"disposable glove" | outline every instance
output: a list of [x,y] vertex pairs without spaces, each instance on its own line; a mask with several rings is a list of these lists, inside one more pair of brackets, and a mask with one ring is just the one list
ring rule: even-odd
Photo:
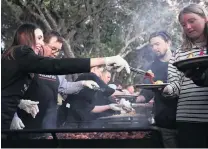
[[105,63],[109,69],[109,67],[113,67],[116,68],[117,72],[120,72],[124,67],[129,75],[130,71],[130,69],[129,65],[126,60],[121,57],[122,56],[116,55],[118,56],[106,57],[105,59]]
[[116,111],[121,111],[123,109],[117,104],[109,104],[110,109]]
[[20,105],[19,103],[18,107],[23,110],[32,115],[33,118],[35,118],[35,117],[39,111],[39,110],[38,106],[39,102],[37,102],[29,100],[22,100],[24,99],[20,100]]
[[82,81],[83,86],[85,86],[91,89],[93,89],[93,87],[95,87],[99,88],[99,85],[95,82],[91,80],[84,80],[86,81]]
[[171,85],[167,85],[163,90],[162,94],[164,97],[169,96],[173,93],[173,89]]
[[10,129],[15,130],[23,129],[25,126],[22,121],[18,116],[17,113],[15,113],[10,126]]

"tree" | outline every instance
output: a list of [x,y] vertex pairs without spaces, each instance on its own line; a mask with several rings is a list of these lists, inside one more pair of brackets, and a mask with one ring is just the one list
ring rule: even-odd
[[[173,44],[172,46],[173,50],[177,49],[181,43],[181,29],[177,19],[177,16],[181,8],[190,3],[194,2],[206,6],[208,5],[208,1],[198,0],[150,0],[146,1],[136,0],[75,0],[71,1],[67,0],[35,0],[31,1],[27,0],[2,0],[2,38],[6,48],[12,41],[12,37],[17,26],[24,22],[33,22],[39,25],[45,30],[55,30],[61,33],[64,38],[64,43],[63,48],[65,57],[89,57],[110,56],[119,54],[125,58],[133,66],[137,68],[141,68],[145,65],[149,65],[148,57],[148,53],[144,52],[148,43],[149,35],[153,32],[160,30],[166,30],[171,35]],[[122,83],[134,83],[135,73],[128,76],[122,71],[121,73],[114,73],[112,78],[126,80]]]

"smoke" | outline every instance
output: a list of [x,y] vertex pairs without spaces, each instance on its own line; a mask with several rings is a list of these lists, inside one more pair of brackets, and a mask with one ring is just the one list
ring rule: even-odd
[[144,40],[148,41],[149,34],[150,34],[153,32],[163,30],[172,30],[172,29],[177,17],[176,9],[170,7],[167,3],[154,1],[154,2],[147,3],[141,7],[139,11],[133,15],[132,20],[133,25],[134,23],[136,35],[137,34],[143,36],[143,40],[146,41]]

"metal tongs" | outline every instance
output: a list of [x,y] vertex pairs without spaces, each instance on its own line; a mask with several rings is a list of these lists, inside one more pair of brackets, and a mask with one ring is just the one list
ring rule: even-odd
[[139,74],[144,75],[148,74],[149,73],[143,70],[139,69],[138,69],[131,67],[130,66],[130,70]]
[[149,78],[151,83],[154,84],[154,79],[153,81],[154,76],[152,76],[152,74],[150,72],[139,69],[138,69],[131,67],[130,66],[130,70],[137,73],[145,76],[145,78]]

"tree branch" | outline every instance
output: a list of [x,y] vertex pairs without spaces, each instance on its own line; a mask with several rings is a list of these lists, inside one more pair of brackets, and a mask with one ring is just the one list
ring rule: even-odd
[[33,11],[32,10],[32,9],[27,6],[23,5],[19,0],[17,0],[13,3],[15,4],[21,8],[22,10],[26,10],[27,11],[32,15],[38,19],[43,22],[43,23],[47,29],[51,29],[50,25],[46,19],[44,18],[45,17],[38,14]]
[[70,39],[76,34],[76,30],[72,29],[74,30],[69,31],[69,33],[63,37],[68,41],[70,41]]
[[[126,51],[121,54],[122,57],[124,57],[128,55],[128,54],[134,50],[130,49]],[[146,42],[142,44],[137,47],[136,50],[140,49],[148,44],[148,42]]]
[[37,10],[41,17],[45,18],[44,14],[43,13],[40,8],[41,7],[36,6],[38,5],[33,2],[30,3],[37,9]]
[[63,49],[66,57],[69,57],[74,58],[75,56],[72,50],[71,51],[71,47],[69,43],[64,39],[63,40]]
[[[87,14],[79,20],[74,23],[73,26],[82,22],[87,18],[89,17],[87,16],[91,16],[96,15],[96,14],[101,12],[108,7],[108,4],[105,5],[105,6],[99,9],[95,12],[93,12],[89,14]],[[112,5],[111,7],[113,7]]]
[[31,14],[37,18],[41,21],[42,21],[45,26],[48,30],[51,30],[51,26],[50,25],[46,19],[46,18],[41,17],[41,16],[34,12],[30,9],[27,8],[27,11]]
[[49,20],[51,24],[53,29],[56,30],[58,29],[56,21],[55,21],[49,12],[46,7],[43,7],[44,12],[48,20]]
[[60,19],[59,18],[58,23],[57,31],[60,32],[62,28],[63,28],[65,24],[65,20],[64,19]]
[[133,26],[131,25],[132,26],[128,27],[128,32],[125,39],[125,43],[127,43],[133,30]]
[[11,5],[11,3],[6,0],[5,1],[7,5],[10,9],[11,11],[12,9],[12,14],[14,14],[16,21],[21,24],[23,23],[20,19],[18,15],[17,17],[17,14],[14,10]]
[[119,55],[125,52],[126,49],[129,45],[130,44],[140,37],[142,36],[140,35],[138,35],[132,38],[126,42],[124,47],[120,50]]

